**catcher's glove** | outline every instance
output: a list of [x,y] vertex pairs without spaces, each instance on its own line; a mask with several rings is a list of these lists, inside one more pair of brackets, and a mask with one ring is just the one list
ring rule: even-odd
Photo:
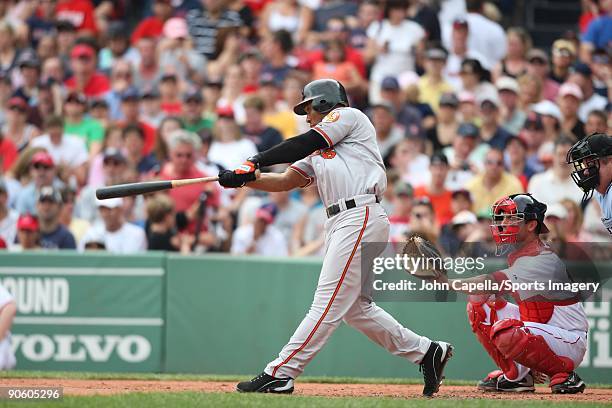
[[431,280],[436,278],[443,274],[446,275],[446,271],[444,267],[444,261],[439,251],[434,244],[418,235],[414,235],[409,237],[403,249],[403,254],[406,259],[406,271],[414,276],[422,279]]

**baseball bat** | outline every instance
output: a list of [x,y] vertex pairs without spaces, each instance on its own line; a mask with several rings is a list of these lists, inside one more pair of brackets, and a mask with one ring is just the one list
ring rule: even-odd
[[100,188],[96,190],[96,197],[101,200],[105,199],[130,196],[154,192],[189,185],[210,182],[219,180],[217,176],[209,177],[187,179],[183,179],[160,181],[155,181],[131,183],[111,186]]

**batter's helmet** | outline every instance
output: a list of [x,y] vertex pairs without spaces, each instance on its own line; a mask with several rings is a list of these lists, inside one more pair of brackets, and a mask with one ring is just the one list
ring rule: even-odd
[[574,181],[584,192],[583,202],[588,200],[599,183],[599,169],[600,165],[599,158],[612,155],[612,137],[601,133],[595,133],[575,143],[570,149],[567,154],[566,160],[568,164],[573,164],[574,170],[571,175]]
[[508,195],[496,201],[493,205],[492,210],[493,222],[491,226],[492,235],[497,246],[517,243],[517,236],[520,228],[520,224],[525,221],[535,220],[539,223],[536,232],[537,234],[550,232],[544,223],[544,219],[547,208],[546,204],[538,201],[528,193]]
[[307,103],[312,102],[312,108],[316,111],[322,113],[326,113],[330,111],[337,105],[349,106],[348,99],[345,89],[341,83],[332,79],[320,79],[308,83],[304,88],[302,93],[303,97],[301,102],[294,107],[294,112],[299,115],[306,115],[305,107]]

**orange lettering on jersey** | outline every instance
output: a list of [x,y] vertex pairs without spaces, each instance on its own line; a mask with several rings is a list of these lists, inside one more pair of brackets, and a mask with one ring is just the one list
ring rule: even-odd
[[328,148],[321,151],[321,156],[325,159],[333,159],[336,155],[336,153],[334,149],[332,148]]
[[336,122],[339,118],[340,115],[338,111],[333,111],[326,115],[322,121],[326,123],[331,123]]

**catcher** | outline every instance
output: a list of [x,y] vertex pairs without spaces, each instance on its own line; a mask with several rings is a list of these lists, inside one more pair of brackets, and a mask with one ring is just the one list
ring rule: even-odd
[[[467,309],[468,318],[474,333],[500,370],[494,371],[478,383],[478,388],[485,391],[508,392],[534,392],[534,378],[544,374],[550,377],[551,393],[572,394],[585,391],[585,384],[574,370],[581,362],[586,351],[588,324],[582,305],[576,297],[569,297],[559,300],[557,294],[533,296],[533,292],[522,290],[526,283],[533,282],[565,281],[567,277],[565,266],[558,256],[540,240],[539,234],[549,232],[543,221],[547,207],[529,194],[515,194],[500,199],[492,206],[493,222],[491,229],[498,250],[508,252],[508,268],[489,274],[463,279],[448,279],[444,273],[434,273],[436,281],[448,283],[450,288],[470,294]],[[462,289],[470,284],[482,284],[483,288],[496,287],[505,288],[504,280],[522,286],[516,291],[510,292],[517,304],[509,303],[501,297],[502,291],[484,290],[476,292]]]

